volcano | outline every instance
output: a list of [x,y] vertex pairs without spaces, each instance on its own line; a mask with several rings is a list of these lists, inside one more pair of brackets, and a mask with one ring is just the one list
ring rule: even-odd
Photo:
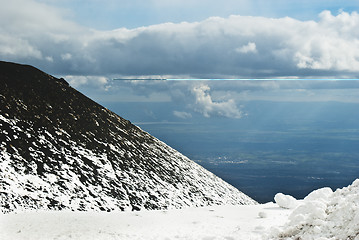
[[111,111],[93,101],[73,88],[62,78],[58,79],[31,66],[5,62],[0,62],[0,179],[0,207],[2,212],[9,212],[19,210],[60,210],[89,211],[140,210],[144,209],[153,210],[228,204],[256,204],[254,200],[172,148]]

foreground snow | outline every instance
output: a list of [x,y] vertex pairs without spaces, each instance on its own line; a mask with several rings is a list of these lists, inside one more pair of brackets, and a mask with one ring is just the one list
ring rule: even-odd
[[[262,234],[267,231],[273,225],[283,225],[287,218],[290,211],[279,208],[276,204],[271,203],[261,205],[223,206],[196,208],[189,208],[180,210],[158,211],[118,212],[35,212],[1,215],[1,220],[0,239],[12,239],[16,240],[27,239],[75,239],[79,240],[98,239],[145,239],[229,239],[261,239]],[[265,218],[259,217],[259,213],[266,216]]]
[[276,203],[270,203],[258,205],[220,206],[211,207],[191,208],[179,210],[157,211],[123,212],[76,212],[64,211],[60,212],[52,211],[12,213],[0,215],[0,239],[9,240],[36,239],[97,239],[101,240],[108,239],[134,240],[139,239],[194,239],[213,240],[218,239],[229,240],[268,239],[335,240],[340,239],[359,240],[359,180],[355,180],[352,185],[334,192],[329,188],[322,188],[311,193],[303,200],[297,200],[290,196],[282,194],[275,195]]

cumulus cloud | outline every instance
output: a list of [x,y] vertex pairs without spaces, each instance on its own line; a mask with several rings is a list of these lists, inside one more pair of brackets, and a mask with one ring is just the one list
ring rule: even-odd
[[108,90],[109,87],[107,78],[102,76],[82,76],[74,75],[76,76],[70,75],[68,75],[64,77],[69,83],[72,87],[77,88],[83,85],[89,85],[93,87],[102,88],[100,89]]
[[198,22],[167,23],[132,29],[121,28],[110,31],[101,31],[87,28],[67,20],[65,11],[51,7],[33,0],[12,0],[1,3],[0,18],[2,25],[0,32],[0,57],[4,60],[31,63],[52,74],[73,75],[140,75],[161,75],[207,77],[213,76],[224,77],[230,76],[248,78],[297,76],[298,77],[358,77],[359,59],[359,16],[356,12],[350,13],[342,12],[335,16],[327,11],[320,14],[318,21],[301,21],[290,18],[274,18],[239,16],[231,16],[227,18],[214,17]]
[[[117,81],[116,84],[111,86],[110,92],[114,92],[118,95],[122,95],[131,94],[130,99],[136,98],[139,101],[150,101],[156,96],[162,96],[160,101],[165,102],[171,102],[176,105],[175,109],[186,107],[186,111],[175,110],[171,111],[173,115],[179,118],[186,119],[192,118],[194,112],[197,112],[208,118],[213,117],[240,118],[244,115],[240,109],[243,105],[240,105],[241,99],[235,96],[244,89],[249,89],[245,86],[239,86],[233,81],[229,81],[232,83],[222,85],[220,81]],[[214,90],[210,90],[212,86]],[[251,88],[255,86],[250,86]]]
[[209,94],[210,88],[208,85],[203,84],[193,88],[192,91],[195,96],[195,111],[202,113],[205,117],[216,116],[221,116],[231,118],[242,118],[242,112],[238,109],[234,100],[230,99],[226,101],[217,102],[213,101],[211,95]]
[[247,43],[249,44],[243,46],[236,49],[237,52],[242,53],[257,53],[256,44],[252,42]]
[[179,118],[186,119],[192,118],[192,114],[187,112],[181,111],[175,111],[177,110],[173,111],[173,115]]
[[244,117],[246,101],[266,101],[301,102],[320,101],[324,102],[332,98],[333,101],[344,102],[358,102],[359,80],[355,81],[333,80],[323,80],[319,81],[315,80],[308,81],[296,80],[266,81],[253,81],[249,80],[247,81],[136,81],[136,83],[122,81],[118,81],[116,85],[112,85],[112,90],[115,94],[123,96],[131,93],[130,101],[153,101],[155,96],[162,95],[161,99],[156,98],[156,101],[171,102],[178,104],[175,109],[185,106],[188,113],[195,111],[208,116],[217,116],[220,114],[214,114],[214,110],[210,111],[211,107],[207,107],[218,103],[229,102],[233,109],[237,109],[235,114],[227,114],[229,117],[240,116],[239,111]]
[[31,44],[30,44],[28,40],[15,37],[14,37],[10,35],[0,35],[0,56],[1,56],[6,59],[8,57],[14,57],[15,59],[30,58],[37,60],[37,59],[41,59],[43,58],[42,53],[37,47]]

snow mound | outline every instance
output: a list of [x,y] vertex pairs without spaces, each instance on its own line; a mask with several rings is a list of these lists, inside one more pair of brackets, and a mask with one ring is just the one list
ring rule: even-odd
[[328,188],[323,188],[315,191],[308,195],[296,209],[289,215],[288,222],[280,229],[272,229],[272,239],[286,239],[321,240],[342,239],[359,240],[359,179],[357,179],[349,186],[341,189],[337,189],[334,193]]
[[308,202],[313,201],[317,201],[315,200],[327,202],[332,195],[333,193],[332,189],[328,187],[326,187],[324,188],[318,189],[313,191],[304,198],[304,201]]
[[286,195],[282,193],[277,193],[274,198],[275,202],[282,208],[288,209],[292,209],[296,207],[297,207],[298,203],[296,199],[293,197],[289,195]]

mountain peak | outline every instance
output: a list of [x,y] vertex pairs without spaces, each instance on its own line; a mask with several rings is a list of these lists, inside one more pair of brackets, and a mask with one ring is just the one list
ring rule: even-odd
[[0,82],[2,86],[0,93],[0,150],[0,177],[1,181],[0,204],[1,211],[5,212],[24,209],[42,209],[101,210],[105,211],[120,210],[162,209],[223,204],[253,204],[255,201],[159,140],[75,90],[63,79],[58,79],[30,66],[4,62],[0,62]]

